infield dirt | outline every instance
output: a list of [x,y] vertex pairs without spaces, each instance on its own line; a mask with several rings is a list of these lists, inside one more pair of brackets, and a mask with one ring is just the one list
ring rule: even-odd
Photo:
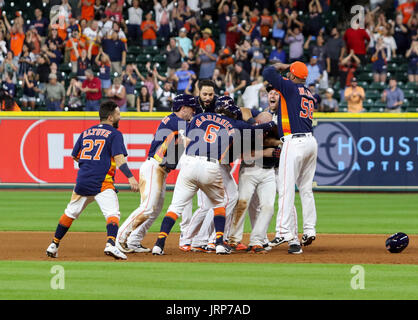
[[[154,256],[149,253],[137,253],[128,255],[128,261],[133,262],[149,261],[154,262],[176,262],[237,263],[333,263],[356,264],[418,264],[418,235],[410,236],[410,245],[400,254],[391,254],[385,248],[385,241],[388,235],[362,235],[340,234],[319,234],[311,246],[303,247],[303,255],[292,255],[287,253],[287,243],[274,248],[266,254],[242,253],[236,253],[226,256],[221,256],[211,253],[182,252],[178,248],[179,233],[173,233],[168,237],[164,256]],[[44,253],[53,236],[52,232],[0,232],[0,260],[51,260]],[[69,232],[60,245],[58,261],[114,261],[103,254],[106,234],[97,232]],[[144,246],[152,248],[157,237],[156,233],[149,233],[143,241]],[[247,243],[249,235],[245,233],[243,243]],[[270,240],[275,234],[270,234]]]

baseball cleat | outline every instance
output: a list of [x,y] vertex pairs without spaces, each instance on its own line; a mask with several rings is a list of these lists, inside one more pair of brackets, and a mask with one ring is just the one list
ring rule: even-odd
[[297,244],[293,244],[289,246],[288,251],[289,254],[302,254],[303,252],[301,246]]
[[208,245],[208,248],[215,250],[216,250],[216,246],[215,243],[208,243],[207,247]]
[[121,252],[128,253],[132,253],[134,252],[133,249],[127,248],[129,247],[125,244],[127,243],[121,243],[123,242],[116,241],[116,246]]
[[152,250],[152,254],[155,255],[164,255],[164,252],[162,248],[158,246],[154,246]]
[[270,243],[265,243],[264,245],[263,243],[263,248],[267,251],[271,251],[272,249],[272,247],[268,244]]
[[248,250],[248,247],[245,245],[239,242],[240,243],[234,244],[236,243],[232,243],[229,245],[232,251],[237,252],[243,252]]
[[275,237],[273,240],[268,243],[268,244],[270,247],[274,247],[286,242],[287,242],[284,237]]
[[302,241],[301,242],[303,246],[307,246],[311,244],[312,244],[312,242],[317,238],[314,236],[309,236],[306,234],[305,233],[302,237]]
[[105,249],[104,248],[104,253],[109,256],[111,256],[116,259],[127,260],[127,256],[122,252],[115,246],[114,246],[109,243],[107,243]]
[[218,245],[216,245],[216,254],[220,254],[224,255],[231,254],[231,250],[230,247],[226,246],[222,244]]
[[137,244],[128,244],[128,249],[130,250],[134,250],[131,252],[138,253],[150,253],[151,251],[151,249],[143,246],[139,243]]
[[211,248],[207,245],[202,245],[204,246],[192,247],[191,246],[191,251],[194,252],[196,252],[211,253],[217,250],[212,248]]
[[254,245],[256,246],[251,246],[251,249],[247,251],[250,253],[263,254],[264,254],[268,253],[263,246],[259,245]]
[[56,244],[55,243],[51,243],[47,249],[46,251],[46,255],[49,257],[54,258],[58,258],[58,248]]
[[187,244],[185,245],[179,246],[179,249],[182,251],[186,252],[190,252],[191,250],[191,245]]

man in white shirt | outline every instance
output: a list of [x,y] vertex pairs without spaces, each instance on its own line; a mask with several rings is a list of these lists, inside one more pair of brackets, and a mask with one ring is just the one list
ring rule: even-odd
[[262,77],[259,77],[259,78],[246,88],[242,96],[243,104],[245,108],[253,109],[252,108],[258,109],[259,107],[259,92],[264,86],[262,79]]
[[142,38],[140,26],[141,26],[142,20],[143,10],[139,7],[140,1],[138,0],[133,0],[132,5],[133,6],[128,9],[128,17],[129,21],[128,28],[128,36],[129,40],[138,41]]

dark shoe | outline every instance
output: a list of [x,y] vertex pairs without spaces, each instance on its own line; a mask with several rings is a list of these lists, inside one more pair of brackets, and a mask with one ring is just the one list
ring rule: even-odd
[[286,242],[287,242],[284,237],[277,237],[275,238],[267,244],[271,247],[274,247]]
[[302,254],[303,252],[301,246],[297,244],[293,244],[289,246],[288,253],[291,254]]
[[309,236],[306,234],[305,233],[302,237],[302,241],[301,242],[303,246],[307,246],[311,244],[312,244],[312,242],[317,238],[314,236]]

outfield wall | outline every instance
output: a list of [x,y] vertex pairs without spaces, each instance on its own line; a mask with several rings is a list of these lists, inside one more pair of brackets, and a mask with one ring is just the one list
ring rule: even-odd
[[[414,191],[418,190],[418,114],[409,113],[395,114],[364,113],[360,114],[334,113],[322,114],[315,113],[314,132],[319,145],[317,169],[314,181],[316,190],[375,190]],[[0,112],[0,146],[3,153],[0,168],[0,187],[40,187],[45,188],[72,187],[77,173],[77,166],[71,158],[71,150],[80,132],[97,123],[98,112]],[[153,134],[166,113],[129,113],[122,113],[120,129],[124,136],[127,149],[129,166],[137,176],[141,165],[145,160]],[[174,171],[169,174],[167,182],[170,186],[175,183],[178,172]],[[117,174],[116,179],[117,184],[127,184],[127,179],[121,174]],[[237,164],[234,165],[236,179],[237,177]]]

